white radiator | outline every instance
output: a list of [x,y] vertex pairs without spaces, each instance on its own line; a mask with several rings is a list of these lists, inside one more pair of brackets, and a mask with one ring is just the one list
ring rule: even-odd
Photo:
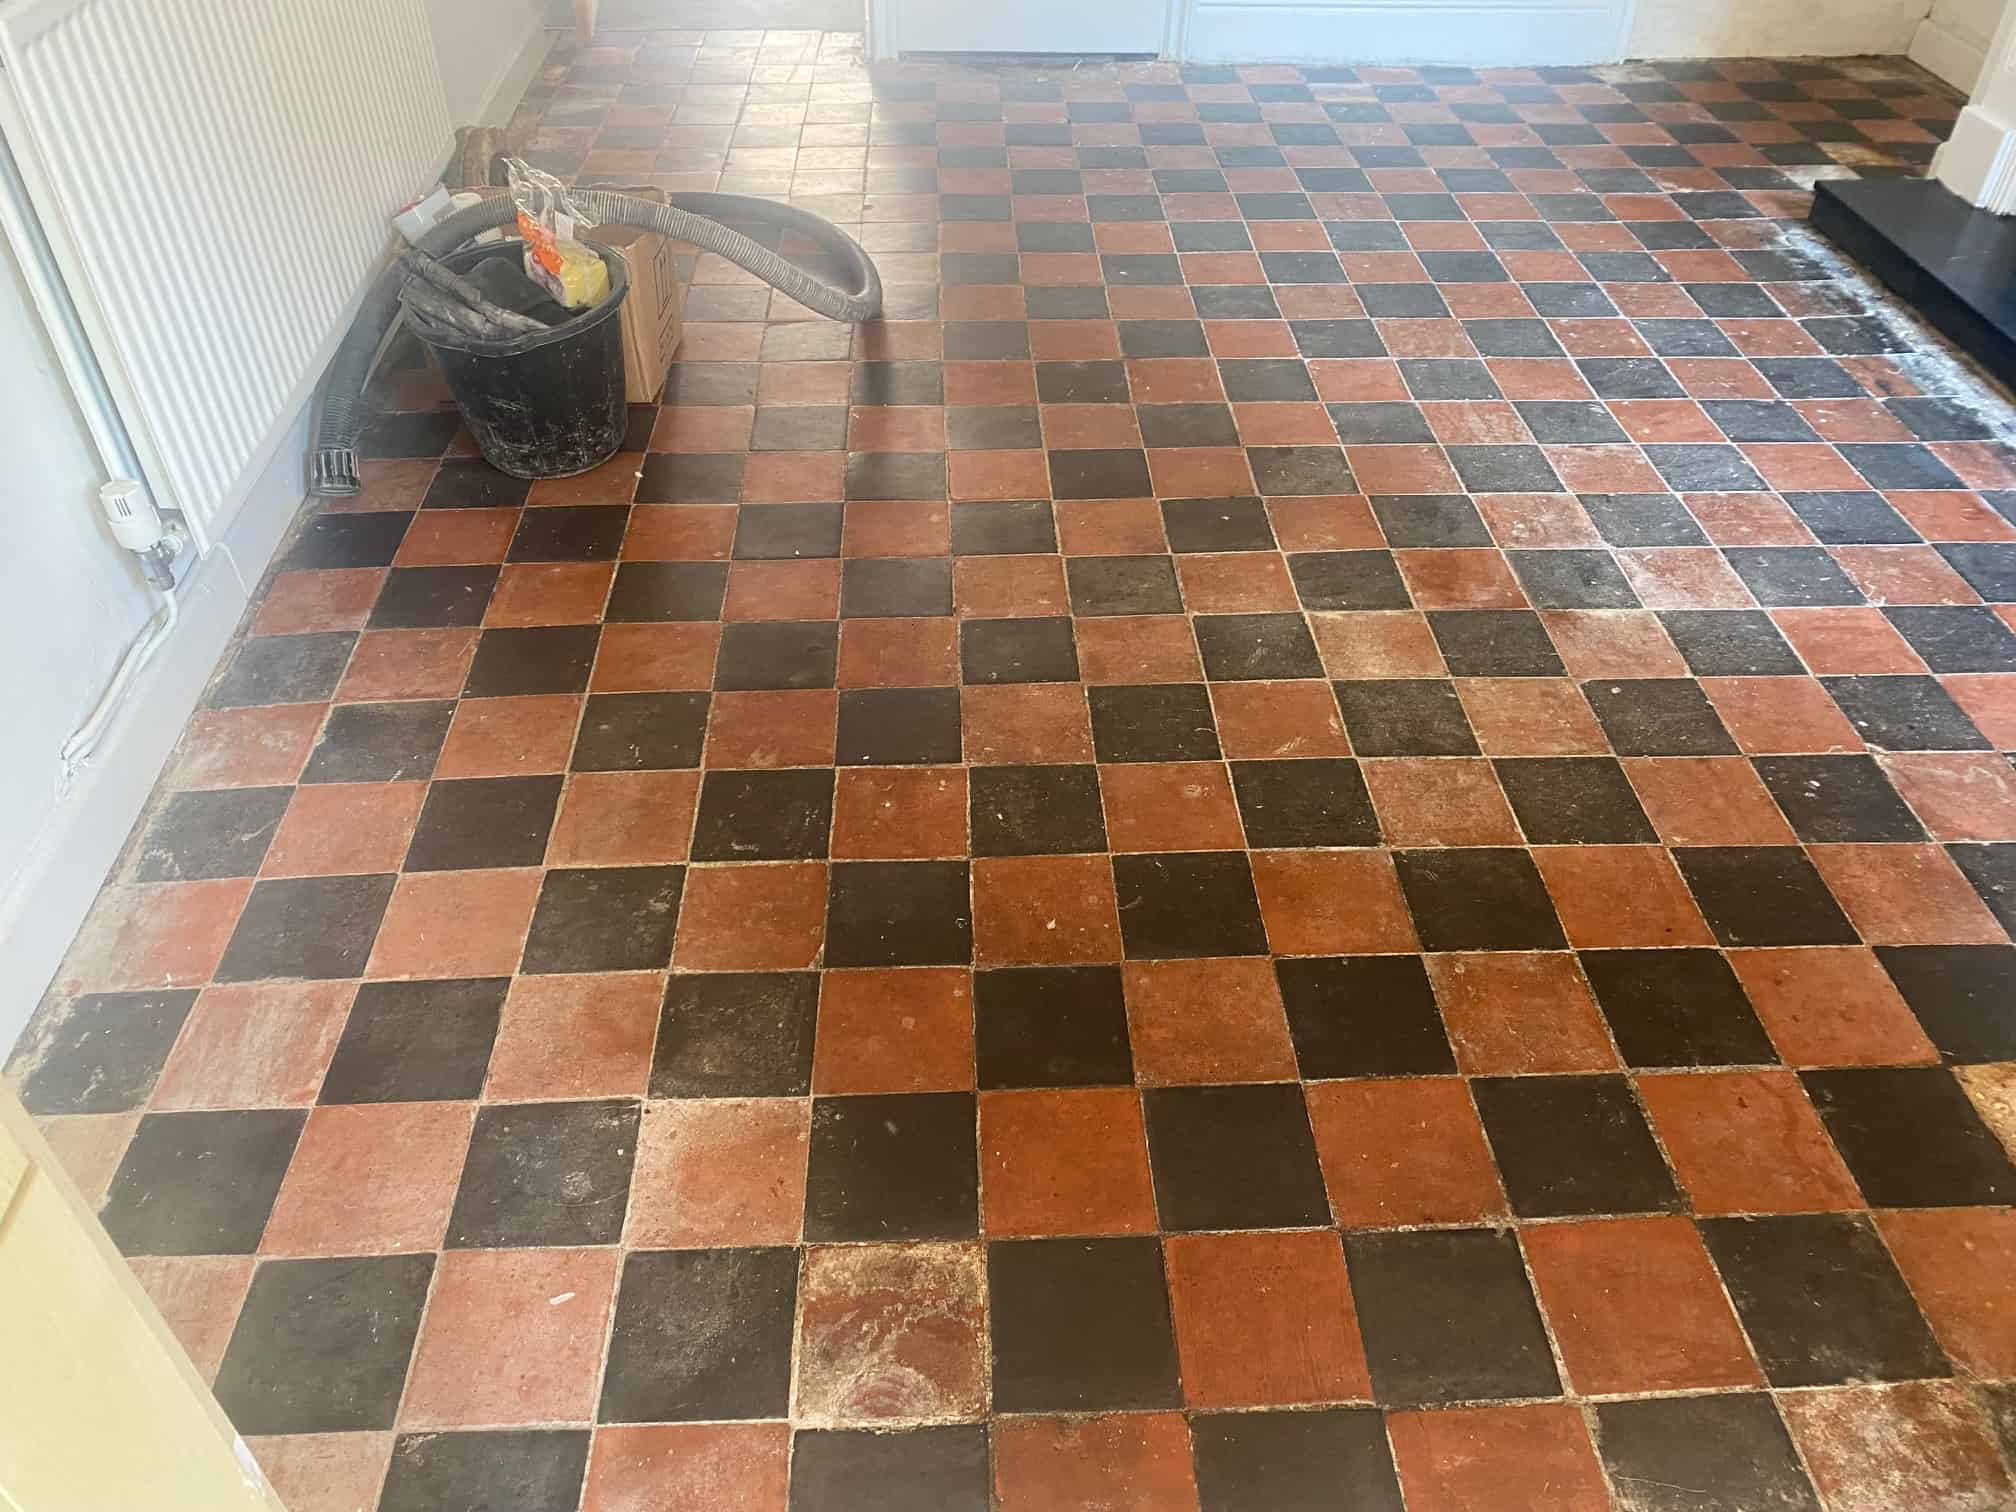
[[389,241],[388,218],[439,174],[453,134],[420,0],[0,0],[0,49],[14,101],[10,131],[31,195],[159,504],[180,509],[205,547],[223,532],[316,383]]

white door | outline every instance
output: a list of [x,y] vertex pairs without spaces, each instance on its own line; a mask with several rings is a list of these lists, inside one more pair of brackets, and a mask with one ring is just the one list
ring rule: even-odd
[[1195,62],[1304,62],[1534,66],[1566,66],[1611,61],[1623,58],[1634,0],[1322,0],[1298,4],[1274,0],[1182,0],[1188,13],[1181,28],[1180,57]]
[[945,52],[1163,55],[1168,42],[1171,6],[1183,0],[869,0],[869,45],[875,59],[890,59],[905,53]]

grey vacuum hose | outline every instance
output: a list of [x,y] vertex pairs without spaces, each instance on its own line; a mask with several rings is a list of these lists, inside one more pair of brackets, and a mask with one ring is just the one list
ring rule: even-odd
[[[800,208],[748,196],[716,193],[677,194],[666,205],[602,190],[576,189],[570,197],[595,223],[618,223],[664,235],[715,253],[819,314],[850,324],[876,319],[882,308],[881,280],[873,262],[859,243],[828,221]],[[399,292],[406,275],[396,262],[368,293],[331,366],[320,406],[311,465],[310,493],[323,497],[351,496],[362,490],[355,445],[363,424],[362,395],[372,369],[400,316]],[[508,195],[498,195],[440,221],[414,244],[421,253],[437,258],[456,250],[479,235],[515,221],[516,207]],[[839,261],[846,277],[846,287],[831,285],[715,217],[730,216],[802,237]]]

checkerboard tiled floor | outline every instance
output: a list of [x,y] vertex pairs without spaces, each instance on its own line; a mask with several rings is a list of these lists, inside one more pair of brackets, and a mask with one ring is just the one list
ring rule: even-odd
[[526,487],[469,458],[452,413],[410,408],[377,424],[365,498],[311,519],[288,550],[16,1066],[28,1099],[295,1509],[811,1509],[1978,1508],[2016,1500],[2016,1170],[2016,463],[2009,410],[1816,255],[1793,226],[1815,173],[1921,171],[1956,104],[1901,60],[1526,71],[1121,67],[863,72],[854,38],[618,35],[559,63],[528,104],[546,165],[585,178],[790,195],[859,230],[889,284],[889,321],[859,332],[811,320],[715,261],[701,262],[667,404],[636,410],[628,451],[594,475]]

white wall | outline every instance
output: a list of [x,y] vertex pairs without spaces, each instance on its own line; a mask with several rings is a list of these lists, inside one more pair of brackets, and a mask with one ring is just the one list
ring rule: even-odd
[[2003,13],[2005,0],[1935,0],[1931,11],[1915,35],[1908,53],[1913,60],[1962,91],[1972,91],[1979,74],[1990,41]]
[[125,645],[151,612],[150,599],[130,559],[114,545],[97,516],[93,495],[106,476],[33,305],[13,247],[0,239],[0,427],[0,514],[8,523],[8,583],[0,598],[0,644],[9,647],[9,716],[0,722],[0,882],[0,893],[56,802],[57,752],[64,737],[86,716]]
[[425,0],[453,125],[504,124],[543,56],[548,42],[545,0]]
[[1931,7],[1931,0],[1639,0],[1627,50],[1630,58],[1696,58],[1755,56],[1844,56],[1904,53]]

